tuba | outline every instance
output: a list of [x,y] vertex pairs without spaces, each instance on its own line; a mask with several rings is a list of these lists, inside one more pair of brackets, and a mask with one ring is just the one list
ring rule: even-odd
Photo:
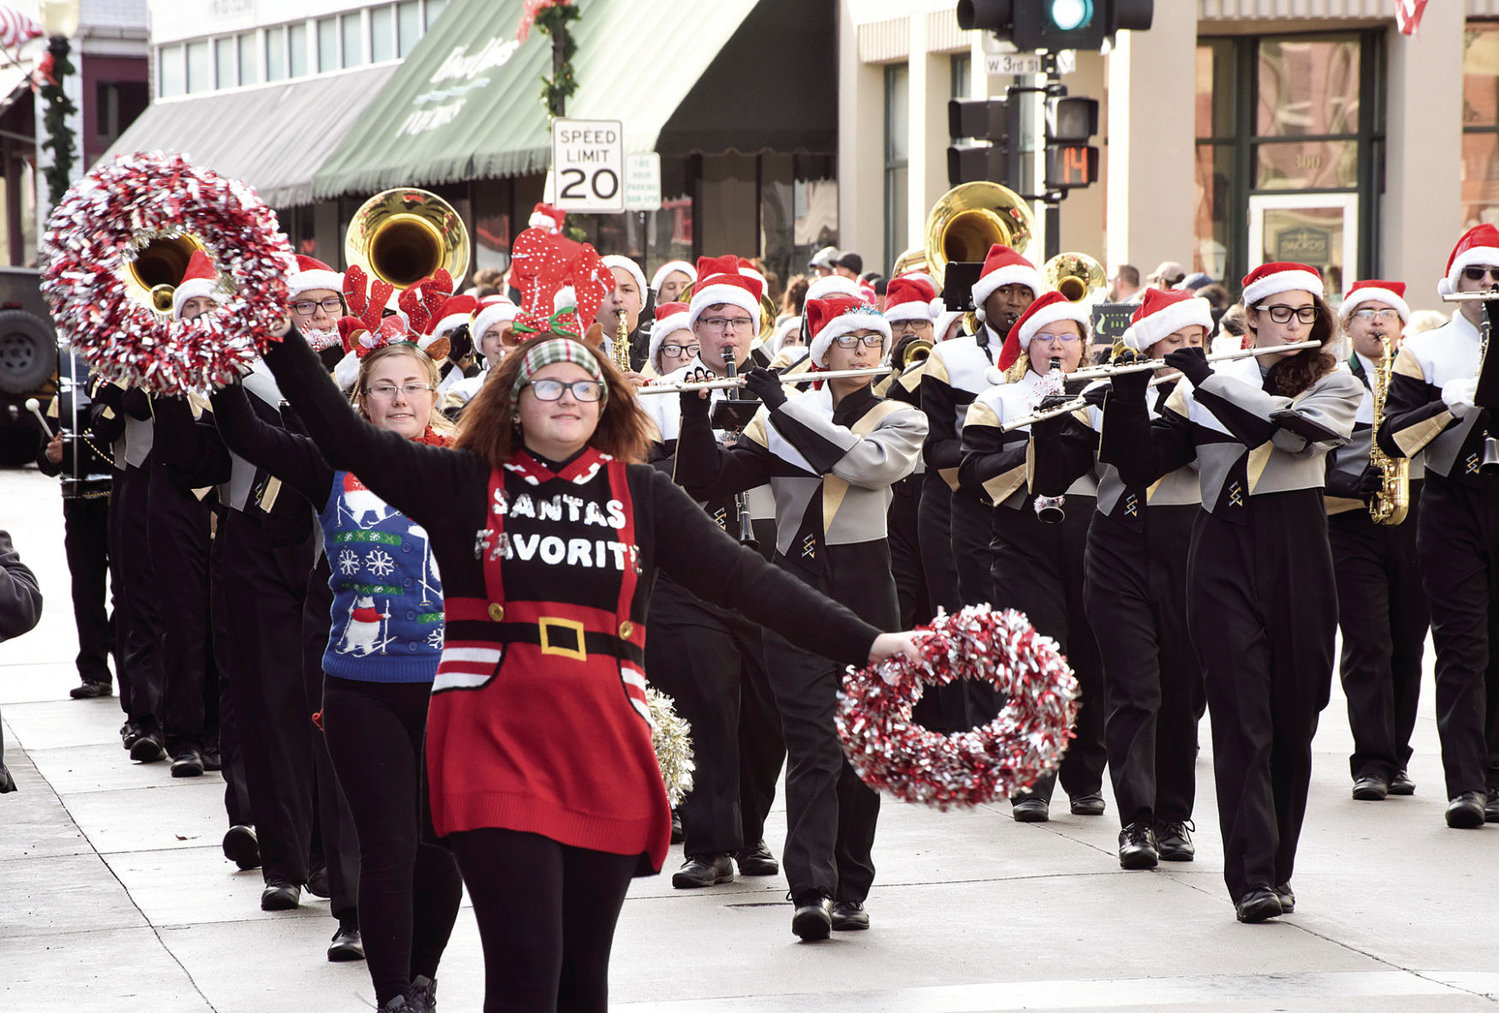
[[910,272],[930,273],[924,248],[913,247],[902,252],[897,258],[891,269],[891,278]]
[[207,251],[205,244],[194,235],[187,233],[151,239],[137,251],[135,257],[123,266],[121,273],[126,291],[139,302],[163,315],[171,312],[174,291],[181,282],[192,254],[196,251]]
[[1051,258],[1043,265],[1042,273],[1048,286],[1058,291],[1072,303],[1087,301],[1106,286],[1106,273],[1100,262],[1085,253],[1077,252],[1065,252]]
[[454,279],[455,289],[461,286],[470,262],[470,238],[459,214],[449,203],[431,192],[414,188],[395,188],[377,194],[367,200],[353,216],[345,235],[345,257],[348,265],[356,265],[400,291],[444,269]]
[[1370,433],[1371,439],[1370,463],[1381,475],[1381,488],[1370,498],[1368,509],[1374,523],[1391,526],[1400,524],[1406,517],[1409,507],[1409,460],[1405,458],[1390,458],[1378,445],[1377,435],[1382,423],[1386,398],[1393,371],[1393,358],[1389,337],[1381,335],[1383,353],[1376,364],[1371,384],[1373,416]]
[[[1034,214],[1026,201],[1009,188],[993,182],[977,181],[958,185],[939,198],[928,215],[925,231],[925,259],[931,276],[939,291],[943,288],[946,265],[951,262],[975,262],[984,260],[990,247],[996,243],[1008,246],[1025,256],[1036,231]],[[980,327],[976,314],[971,311],[964,322],[969,333],[977,333]]]

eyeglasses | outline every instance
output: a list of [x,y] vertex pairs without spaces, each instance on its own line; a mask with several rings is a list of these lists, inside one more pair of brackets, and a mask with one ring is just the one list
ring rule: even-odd
[[754,323],[750,317],[740,318],[732,318],[714,317],[712,318],[701,318],[698,322],[712,330],[720,332],[752,328]]
[[672,343],[663,343],[660,348],[661,354],[671,357],[685,356],[694,357],[700,353],[700,345],[696,344],[687,345]]
[[319,301],[306,300],[293,303],[291,308],[297,315],[306,317],[314,315],[320,307],[331,315],[341,314],[343,307],[343,300],[339,297],[332,297]]
[[539,379],[530,381],[528,385],[536,399],[545,402],[558,401],[562,396],[564,389],[571,391],[575,399],[580,402],[598,402],[603,394],[604,387],[601,382],[593,380],[581,380],[568,383],[553,379]]
[[1080,335],[1074,333],[1056,334],[1049,334],[1041,333],[1033,336],[1032,341],[1034,342],[1039,341],[1057,343],[1068,345],[1080,342],[1082,339]]
[[418,398],[421,394],[431,392],[434,388],[428,384],[414,382],[399,386],[389,383],[377,384],[367,388],[367,393],[370,398],[378,400],[392,400],[399,390],[408,399]]
[[1375,309],[1371,308],[1361,308],[1354,311],[1351,315],[1365,322],[1371,322],[1375,320],[1385,321],[1397,318],[1399,314],[1397,310],[1392,308]]
[[874,334],[861,336],[852,334],[844,334],[836,337],[833,342],[839,347],[845,349],[855,348],[858,344],[862,344],[866,347],[874,349],[882,348],[885,340],[882,334]]
[[1465,267],[1462,275],[1468,281],[1483,281],[1486,277],[1499,285],[1499,267],[1492,267],[1480,265]]
[[1272,321],[1279,324],[1289,323],[1294,315],[1301,323],[1312,324],[1317,320],[1317,308],[1315,304],[1299,307],[1293,307],[1283,304],[1274,305],[1257,307],[1259,311],[1268,313]]

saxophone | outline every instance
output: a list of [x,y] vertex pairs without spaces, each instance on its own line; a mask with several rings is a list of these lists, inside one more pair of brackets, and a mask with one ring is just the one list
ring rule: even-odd
[[628,373],[632,371],[629,350],[629,332],[626,312],[622,309],[617,311],[617,327],[611,348],[614,365],[623,373]]
[[1371,433],[1370,463],[1381,474],[1381,488],[1370,498],[1368,509],[1374,524],[1397,526],[1406,518],[1409,507],[1409,460],[1405,458],[1392,458],[1380,449],[1376,436],[1382,423],[1387,393],[1393,370],[1393,358],[1388,335],[1381,335],[1382,355],[1376,364],[1372,380],[1373,418]]

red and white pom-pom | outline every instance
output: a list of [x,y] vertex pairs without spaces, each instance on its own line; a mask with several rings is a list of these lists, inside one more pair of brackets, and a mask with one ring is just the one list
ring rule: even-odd
[[[276,339],[286,311],[286,277],[294,258],[274,214],[246,184],[189,163],[180,155],[155,152],[119,156],[98,166],[72,186],[50,216],[44,242],[41,287],[50,303],[57,330],[105,377],[152,392],[172,393],[221,387],[249,369],[262,349]],[[150,240],[190,235],[203,243],[216,268],[227,277],[232,289],[221,308],[190,321],[166,319],[127,294],[120,271]]]
[[[900,656],[847,674],[836,718],[837,730],[851,764],[864,782],[904,800],[939,807],[968,807],[1004,798],[1027,788],[1060,763],[1077,714],[1078,681],[1054,641],[1039,634],[1021,612],[988,610],[986,606],[970,606],[951,616],[940,611],[919,643],[920,662]],[[928,730],[912,721],[912,709],[926,686],[940,686],[966,679],[989,683],[998,690],[1004,705],[994,722],[968,731],[946,735]]]

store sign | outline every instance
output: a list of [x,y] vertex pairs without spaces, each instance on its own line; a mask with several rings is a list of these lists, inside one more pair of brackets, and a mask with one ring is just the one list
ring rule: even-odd
[[446,126],[458,118],[470,92],[488,87],[491,82],[487,72],[503,66],[514,56],[520,44],[512,38],[490,38],[471,53],[468,45],[455,47],[427,81],[430,87],[412,100],[411,108],[396,133],[396,137],[416,136]]
[[1330,262],[1331,235],[1328,231],[1302,226],[1280,232],[1276,237],[1275,250],[1275,260],[1282,262],[1295,262],[1317,264],[1326,264]]
[[656,153],[630,154],[626,159],[625,176],[625,208],[630,211],[656,211],[661,208],[662,200],[660,155]]
[[555,176],[555,193],[553,204],[561,210],[580,213],[622,213],[625,208],[623,139],[620,121],[556,118],[553,123],[553,169]]

